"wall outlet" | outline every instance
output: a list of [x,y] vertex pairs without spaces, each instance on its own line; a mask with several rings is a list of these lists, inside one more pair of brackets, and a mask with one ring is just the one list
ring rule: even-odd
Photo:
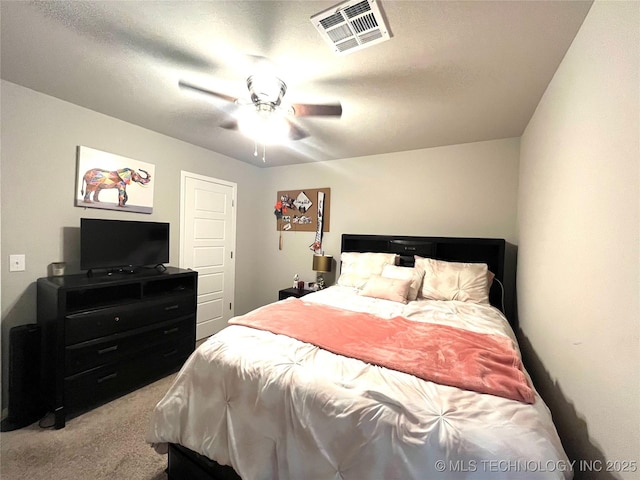
[[17,254],[15,255],[10,255],[9,262],[9,271],[13,272],[24,271],[26,270],[26,260],[24,254]]

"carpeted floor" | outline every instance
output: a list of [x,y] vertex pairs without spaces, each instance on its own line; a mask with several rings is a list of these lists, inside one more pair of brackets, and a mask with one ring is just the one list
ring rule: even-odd
[[152,409],[168,389],[176,375],[171,375],[154,383],[68,421],[64,429],[57,430],[40,428],[37,423],[25,428],[0,434],[0,479],[5,480],[74,480],[78,479],[107,480],[165,480],[166,456],[158,454],[144,441]]

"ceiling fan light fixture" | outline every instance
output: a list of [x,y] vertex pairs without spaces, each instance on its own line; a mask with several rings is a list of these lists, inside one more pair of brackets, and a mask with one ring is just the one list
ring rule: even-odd
[[288,138],[290,131],[290,126],[286,119],[269,105],[260,104],[254,109],[247,109],[238,116],[238,128],[243,134],[258,143],[263,145],[280,144],[285,142]]
[[247,86],[253,102],[266,103],[270,103],[277,107],[281,102],[282,98],[286,92],[286,84],[278,78],[272,75],[262,73],[250,76],[247,80]]

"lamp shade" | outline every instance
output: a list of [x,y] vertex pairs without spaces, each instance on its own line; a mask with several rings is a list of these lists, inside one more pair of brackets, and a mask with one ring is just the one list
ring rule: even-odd
[[315,255],[314,253],[313,260],[313,270],[317,272],[332,272],[332,261],[333,257],[329,255]]

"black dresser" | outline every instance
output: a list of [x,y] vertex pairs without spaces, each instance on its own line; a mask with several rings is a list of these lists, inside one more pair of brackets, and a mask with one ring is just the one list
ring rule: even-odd
[[197,272],[167,266],[166,271],[160,272],[154,269],[143,269],[141,273],[87,276],[83,274],[42,278],[37,281],[37,316],[42,335],[41,342],[42,350],[41,388],[47,410],[55,413],[55,428],[63,428],[66,419],[129,392],[178,370],[194,349],[195,343]]

